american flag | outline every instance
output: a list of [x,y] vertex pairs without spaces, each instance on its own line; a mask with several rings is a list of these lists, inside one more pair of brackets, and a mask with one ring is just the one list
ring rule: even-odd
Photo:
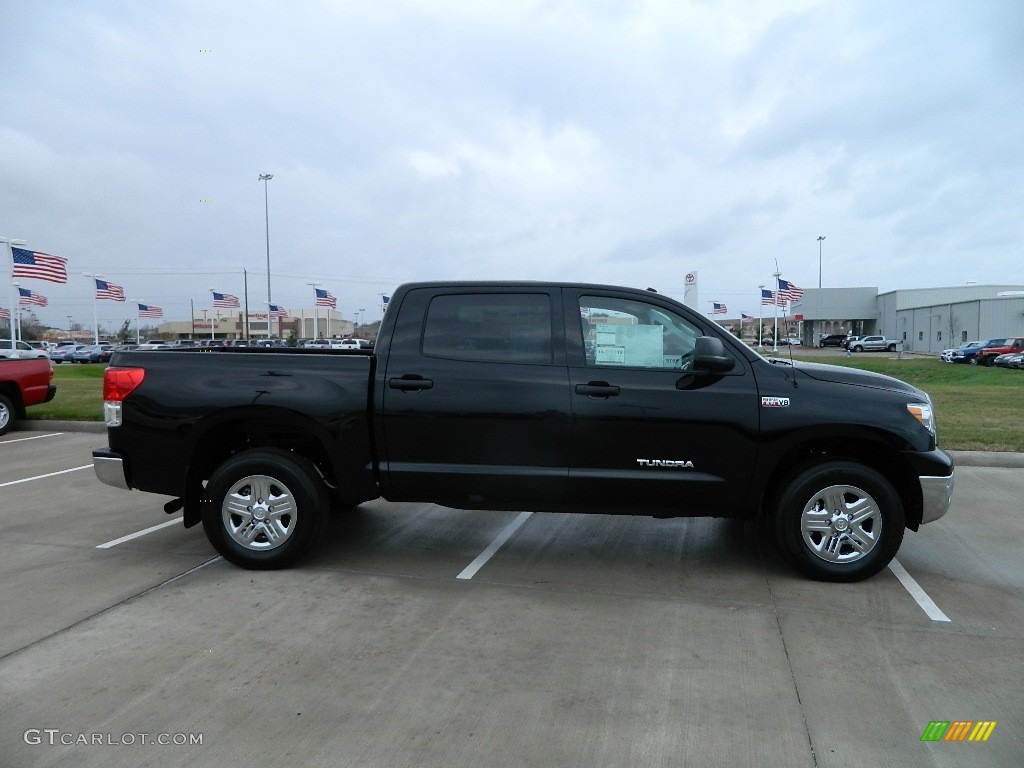
[[138,303],[138,317],[157,318],[163,318],[163,312],[161,308],[150,305]]
[[269,304],[269,311],[270,317],[287,317],[288,314],[286,310],[278,306],[279,305]]
[[390,296],[382,294],[382,306],[387,307],[390,301]]
[[32,278],[58,283],[67,283],[67,272],[66,267],[67,259],[43,253],[20,248],[12,247],[13,259],[13,277]]
[[10,319],[11,315],[9,310],[0,306],[0,319]]
[[337,304],[336,299],[330,292],[324,289],[315,288],[316,306],[326,306],[332,308],[336,308]]
[[48,301],[46,297],[27,289],[21,288],[19,286],[19,305],[35,305],[43,307],[48,306]]
[[240,303],[238,297],[229,294],[213,291],[213,307],[230,308],[240,308]]
[[716,302],[713,302],[713,314],[723,314],[727,313],[727,306],[724,304]]
[[94,277],[96,288],[96,299],[109,300],[121,302],[127,301],[122,287]]
[[804,295],[804,291],[792,283],[778,277],[778,294],[780,298],[790,302],[797,301]]
[[744,314],[746,313],[741,313],[741,323],[745,323],[752,322],[754,318],[750,315]]
[[761,292],[761,304],[770,306],[776,304],[776,299],[774,291],[762,289]]

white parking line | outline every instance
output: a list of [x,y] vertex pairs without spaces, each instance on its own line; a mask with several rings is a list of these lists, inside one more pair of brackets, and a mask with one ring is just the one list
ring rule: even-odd
[[30,440],[33,440],[63,435],[65,433],[50,433],[31,437],[17,438],[0,442],[0,445],[4,445],[14,443]]
[[467,566],[456,578],[466,580],[472,579],[476,573],[508,540],[525,522],[533,514],[530,512],[521,512],[516,519],[501,532],[484,551]]
[[889,567],[909,593],[930,618],[934,621],[943,622],[950,622],[949,618],[942,612],[934,602],[899,562],[895,558],[890,562]]
[[99,545],[95,548],[102,549],[107,549],[132,540],[164,528],[166,528],[181,522],[182,518],[178,517],[164,523],[133,533]]
[[19,480],[11,481],[4,483],[0,483],[0,488],[6,487],[36,480],[43,479],[81,470],[92,468],[94,464],[89,464],[78,467],[31,477]]

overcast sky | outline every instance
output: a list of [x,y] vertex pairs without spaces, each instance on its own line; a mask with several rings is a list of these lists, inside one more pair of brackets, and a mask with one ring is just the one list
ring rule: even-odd
[[[701,303],[724,302],[731,316],[759,313],[758,284],[771,284],[776,259],[783,277],[804,288],[818,286],[820,234],[824,287],[876,286],[881,290],[983,283],[1024,283],[1024,4],[1017,0],[866,2],[787,0],[760,2],[580,0],[322,0],[311,2],[0,0],[4,36],[0,85],[0,235],[69,259],[70,283],[21,282],[51,299],[40,317],[64,328],[67,315],[91,327],[93,287],[81,272],[100,272],[135,300],[164,307],[166,319],[188,319],[190,299],[198,310],[211,307],[210,288],[241,296],[247,269],[251,308],[267,301],[263,172],[268,174],[272,300],[292,310],[313,309],[311,280],[333,292],[345,316],[379,317],[380,295],[409,280],[500,278],[587,281],[655,288],[681,299],[685,273],[698,271]],[[134,306],[100,302],[101,324],[134,318]],[[8,306],[9,261],[0,291],[0,306]]]

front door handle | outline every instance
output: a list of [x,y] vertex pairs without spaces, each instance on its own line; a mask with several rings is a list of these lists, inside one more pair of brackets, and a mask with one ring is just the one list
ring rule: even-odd
[[406,374],[399,378],[393,378],[389,379],[388,384],[390,388],[405,391],[418,391],[431,389],[433,385],[433,381],[414,374]]
[[576,394],[585,395],[592,397],[601,397],[605,398],[613,396],[618,396],[620,393],[620,387],[601,381],[593,381],[586,384],[577,384],[575,388]]

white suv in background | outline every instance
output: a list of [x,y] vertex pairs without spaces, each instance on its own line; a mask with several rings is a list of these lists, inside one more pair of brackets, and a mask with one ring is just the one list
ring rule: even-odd
[[19,359],[49,358],[48,352],[44,350],[34,348],[24,341],[16,341],[12,351],[12,343],[10,338],[0,339],[0,357]]

